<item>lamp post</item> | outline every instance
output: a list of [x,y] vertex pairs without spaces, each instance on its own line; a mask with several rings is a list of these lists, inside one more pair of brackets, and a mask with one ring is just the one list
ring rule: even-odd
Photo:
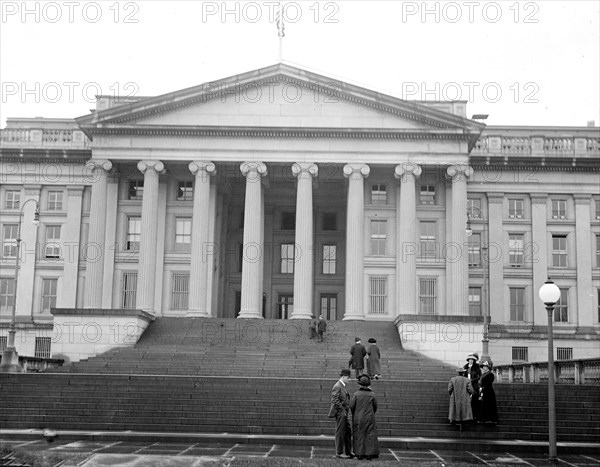
[[550,463],[556,463],[557,459],[556,434],[555,394],[554,381],[553,333],[553,315],[554,307],[560,298],[561,294],[559,287],[550,280],[548,280],[539,288],[539,296],[546,308],[548,317],[548,404],[549,436],[549,455],[548,459]]
[[36,207],[33,222],[36,227],[39,223],[39,205],[35,199],[28,199],[23,204],[19,213],[19,219],[17,231],[16,246],[15,268],[14,277],[13,304],[11,319],[9,326],[7,348],[3,351],[2,358],[2,362],[0,366],[0,373],[19,373],[23,371],[21,366],[19,365],[18,354],[15,347],[16,321],[17,292],[18,278],[20,262],[21,227],[25,206],[30,202],[36,202]]
[[482,291],[483,315],[484,319],[482,337],[482,354],[481,361],[489,359],[489,325],[491,320],[490,311],[490,305],[489,298],[490,294],[489,289],[489,250],[487,230],[487,220],[481,208],[471,204],[467,210],[467,217],[466,234],[468,237],[472,236],[473,232],[471,225],[472,211],[475,210],[479,213],[479,218],[483,219],[483,246],[481,246],[482,254],[482,258],[484,269],[484,283]]

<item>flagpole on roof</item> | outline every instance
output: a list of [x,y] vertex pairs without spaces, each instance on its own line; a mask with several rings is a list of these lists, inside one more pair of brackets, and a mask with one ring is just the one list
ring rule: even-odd
[[279,2],[276,13],[276,24],[278,32],[279,44],[278,60],[281,64],[283,55],[283,38],[285,35],[285,29],[283,13],[283,8],[281,2]]

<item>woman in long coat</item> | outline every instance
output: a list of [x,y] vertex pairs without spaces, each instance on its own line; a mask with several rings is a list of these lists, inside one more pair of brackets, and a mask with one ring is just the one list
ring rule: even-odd
[[352,419],[353,425],[353,446],[354,454],[360,459],[371,459],[379,457],[379,452],[375,414],[377,410],[377,401],[373,392],[369,386],[371,381],[367,375],[361,375],[358,379],[358,383],[361,387],[352,395],[350,403],[350,409],[353,415]]
[[491,363],[485,360],[481,365],[483,370],[483,374],[480,380],[480,394],[479,421],[486,423],[498,424],[498,418],[496,398],[495,392],[493,387],[494,375],[491,369]]
[[380,351],[376,343],[377,342],[375,338],[369,338],[368,342],[371,344],[367,351],[367,373],[371,378],[378,379],[381,377],[380,362]]
[[479,357],[477,353],[471,353],[466,357],[467,362],[463,367],[466,371],[466,377],[470,380],[473,390],[474,395],[471,400],[472,411],[473,415],[473,419],[478,419],[479,415],[479,383],[482,373],[481,369],[478,363]]

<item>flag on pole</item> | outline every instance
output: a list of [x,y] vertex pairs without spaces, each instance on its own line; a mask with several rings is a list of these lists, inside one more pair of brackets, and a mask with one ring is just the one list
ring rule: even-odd
[[278,7],[276,13],[275,20],[278,32],[278,36],[281,38],[285,36],[285,27],[283,15],[283,8],[281,2],[279,2]]

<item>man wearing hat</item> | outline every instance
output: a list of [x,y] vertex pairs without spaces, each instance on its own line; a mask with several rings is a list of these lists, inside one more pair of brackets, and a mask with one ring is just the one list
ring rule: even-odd
[[356,376],[357,380],[359,376],[363,374],[364,364],[364,358],[367,353],[366,348],[362,345],[360,337],[355,337],[355,344],[351,347],[350,351],[351,355],[350,363],[352,368],[355,369]]
[[340,378],[335,384],[332,389],[331,398],[331,406],[328,414],[329,418],[335,418],[336,422],[335,442],[336,458],[353,458],[351,438],[352,434],[349,418],[349,413],[350,395],[347,388],[348,383],[351,373],[349,369],[342,369],[340,373]]
[[450,423],[459,423],[462,431],[462,423],[470,421],[474,418],[473,417],[471,406],[471,395],[475,394],[473,388],[469,379],[464,376],[465,372],[464,368],[458,368],[458,375],[450,379],[448,387],[448,391],[450,395],[449,412],[449,419]]

